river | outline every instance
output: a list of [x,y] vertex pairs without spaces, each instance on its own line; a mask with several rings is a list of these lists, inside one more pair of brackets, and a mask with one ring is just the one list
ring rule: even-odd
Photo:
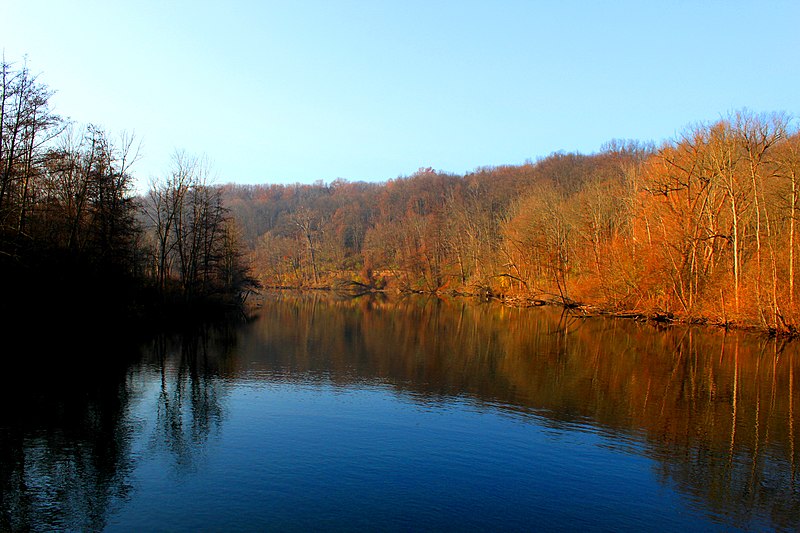
[[349,531],[666,531],[797,530],[800,526],[800,489],[797,476],[799,345],[756,335],[695,328],[658,328],[628,320],[571,317],[554,308],[512,309],[498,304],[418,297],[395,299],[288,293],[268,295],[256,318],[246,323],[199,328],[194,332],[135,342],[118,337],[90,347],[87,331],[64,340],[59,364],[37,363],[36,338],[3,356],[29,362],[3,374],[0,414],[0,530],[196,531],[200,530]]

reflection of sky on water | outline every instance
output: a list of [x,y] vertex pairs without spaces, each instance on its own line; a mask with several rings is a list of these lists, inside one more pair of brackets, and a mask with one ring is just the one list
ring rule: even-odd
[[674,514],[681,497],[656,482],[652,460],[607,445],[608,437],[588,426],[582,429],[542,427],[535,418],[506,417],[492,408],[457,399],[428,405],[416,403],[384,386],[346,388],[316,383],[248,383],[231,387],[225,397],[227,415],[221,432],[212,436],[202,453],[199,470],[175,470],[169,449],[156,450],[140,461],[135,477],[138,489],[122,512],[111,518],[110,526],[148,530],[168,522],[186,530],[223,528],[244,529],[279,528],[413,529],[434,530],[467,528],[517,530],[536,524],[561,530],[615,524],[621,529],[642,527],[649,520],[658,520],[665,531],[696,525],[699,513]]

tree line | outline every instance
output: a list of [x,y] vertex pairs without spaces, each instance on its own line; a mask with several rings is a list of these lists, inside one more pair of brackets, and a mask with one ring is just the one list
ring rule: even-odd
[[221,189],[209,182],[207,166],[197,159],[178,152],[164,178],[152,180],[150,191],[144,197],[135,195],[131,170],[139,153],[133,136],[122,134],[117,140],[95,125],[80,127],[54,114],[50,107],[51,90],[27,69],[4,61],[0,65],[0,277],[3,294],[2,312],[16,321],[27,321],[33,311],[49,311],[65,320],[88,314],[117,318],[160,316],[167,309],[184,311],[205,304],[223,306],[236,303],[251,284],[238,242],[238,233],[233,220],[222,203]]
[[461,176],[425,168],[412,175],[378,184],[337,180],[329,184],[299,185],[226,186],[222,194],[242,226],[256,275],[267,286],[316,287],[346,286],[437,293],[463,293],[496,296],[521,302],[554,301],[590,309],[741,326],[758,326],[775,332],[792,333],[798,327],[797,258],[798,170],[800,166],[800,135],[786,114],[757,114],[744,110],[712,123],[695,125],[660,146],[634,141],[611,141],[595,154],[559,153],[521,165],[481,168]]
[[95,125],[80,128],[54,114],[48,105],[53,92],[27,69],[3,61],[0,70],[0,262],[6,314],[19,315],[17,306],[44,304],[67,312],[77,304],[141,315],[151,309],[209,302],[236,302],[259,282],[270,287],[324,287],[473,294],[521,302],[557,301],[569,306],[734,325],[755,325],[775,332],[792,333],[797,330],[797,222],[800,134],[787,115],[739,111],[715,122],[695,125],[660,146],[633,141],[612,141],[595,154],[557,153],[526,164],[480,168],[461,176],[424,167],[412,175],[377,183],[338,181],[308,185],[214,185],[206,161],[177,151],[170,167],[143,197],[134,195],[131,171],[138,154],[132,135],[114,139]]

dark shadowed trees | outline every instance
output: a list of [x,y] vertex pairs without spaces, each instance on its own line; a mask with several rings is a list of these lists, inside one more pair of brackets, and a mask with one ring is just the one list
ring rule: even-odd
[[170,174],[163,182],[156,181],[144,199],[135,196],[131,169],[139,156],[135,136],[124,134],[116,141],[100,128],[92,125],[81,127],[61,120],[48,108],[52,92],[27,70],[3,61],[0,65],[0,289],[3,293],[0,308],[6,323],[26,324],[41,305],[60,317],[59,324],[87,323],[107,324],[121,318],[164,317],[162,304],[173,301],[235,303],[253,286],[242,251],[240,234],[223,205],[221,189],[209,183],[207,164],[183,154],[176,155]]
[[150,271],[163,298],[171,299],[179,295],[181,300],[187,303],[210,298],[217,298],[238,300],[250,287],[252,281],[247,274],[239,248],[240,238],[239,232],[223,205],[221,188],[210,183],[210,169],[206,161],[177,151],[174,156],[172,169],[165,179],[152,181],[143,209],[147,219],[146,229],[151,245]]

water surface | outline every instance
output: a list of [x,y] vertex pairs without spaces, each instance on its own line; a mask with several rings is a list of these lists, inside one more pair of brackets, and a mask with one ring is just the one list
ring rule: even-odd
[[[795,413],[799,406],[794,382],[800,365],[796,345],[749,335],[687,329],[659,330],[629,321],[570,318],[553,309],[513,309],[458,300],[411,298],[396,301],[309,295],[271,295],[254,322],[152,340],[135,352],[123,338],[105,345],[89,360],[66,356],[58,370],[35,365],[5,377],[0,416],[0,529],[215,530],[616,530],[796,530],[800,525]],[[30,358],[35,350],[9,356]]]

